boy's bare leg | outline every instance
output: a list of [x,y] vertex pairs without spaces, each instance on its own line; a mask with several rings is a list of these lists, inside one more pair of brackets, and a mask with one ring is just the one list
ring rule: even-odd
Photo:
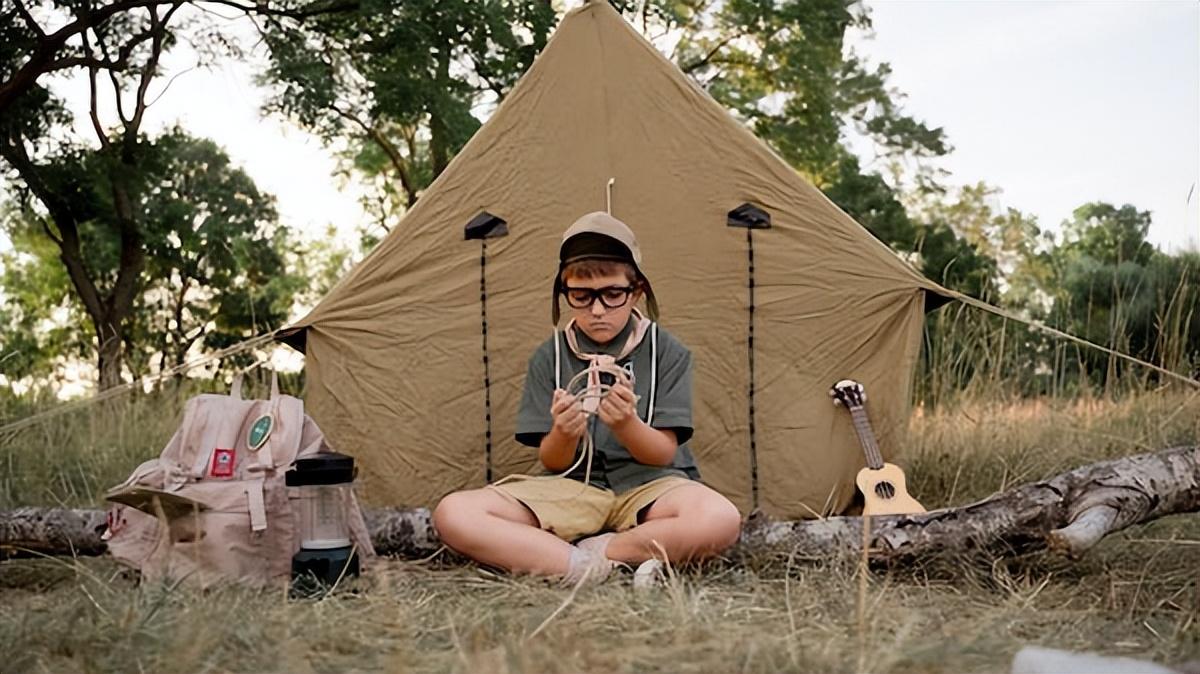
[[477,561],[511,571],[547,575],[566,575],[573,546],[550,533],[539,528],[537,519],[530,510],[514,498],[494,489],[484,488],[452,493],[443,498],[434,511],[433,520],[440,538],[447,546]]
[[662,556],[659,545],[665,550],[669,561],[674,563],[705,558],[719,553],[736,542],[740,532],[741,518],[735,506],[719,493],[699,483],[692,483],[671,489],[654,502],[647,512],[642,524],[614,536],[608,543],[606,553],[608,558],[617,561],[636,563]]

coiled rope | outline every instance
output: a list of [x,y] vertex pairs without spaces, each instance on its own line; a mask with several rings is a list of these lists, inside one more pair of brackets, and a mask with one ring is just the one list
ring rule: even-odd
[[[593,362],[589,367],[576,374],[567,384],[565,389],[568,394],[574,395],[581,404],[586,400],[593,399],[597,401],[596,408],[598,412],[600,402],[610,394],[614,386],[602,382],[596,377],[597,383],[587,384],[590,374],[609,374],[617,378],[625,374],[623,368],[612,364],[606,365]],[[514,479],[529,480],[541,480],[563,478],[567,477],[579,467],[583,461],[587,462],[584,477],[577,492],[570,495],[553,498],[539,498],[540,501],[557,501],[575,498],[584,492],[590,481],[595,445],[592,430],[585,430],[580,442],[582,447],[575,462],[563,472],[549,475],[541,475],[511,474],[495,482],[490,486],[497,486]],[[591,427],[591,418],[597,413],[587,411],[587,406],[583,406],[585,415],[589,418],[586,426]],[[640,397],[635,394],[635,406]]]

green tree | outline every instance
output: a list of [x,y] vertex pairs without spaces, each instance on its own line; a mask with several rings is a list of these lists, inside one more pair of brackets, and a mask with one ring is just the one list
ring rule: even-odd
[[[869,11],[862,3],[845,0],[790,0],[771,2],[736,0],[729,2],[646,2],[645,9],[664,30],[683,34],[672,55],[677,65],[753,129],[754,133],[772,145],[783,158],[824,189],[850,155],[843,142],[850,128],[873,141],[883,157],[929,158],[946,154],[950,149],[943,131],[904,114],[900,105],[901,94],[889,86],[890,67],[886,64],[870,65],[846,47],[846,33],[851,28],[867,30],[871,27]],[[637,3],[617,3],[631,10]]]
[[[114,75],[140,71],[147,52],[159,51],[172,19],[183,6],[237,11],[247,16],[269,17],[281,21],[301,21],[308,17],[343,11],[354,5],[354,0],[276,0],[272,3],[231,0],[113,0],[99,6],[75,0],[44,0],[33,5],[26,0],[0,0],[0,116],[7,115],[14,106],[20,106],[22,98],[43,88],[39,81],[49,75],[83,69]],[[218,28],[205,34],[210,47],[225,48],[231,45]],[[209,22],[208,27],[215,28],[218,24]]]
[[[299,122],[331,143],[348,140],[347,169],[375,188],[365,203],[383,229],[389,229],[481,124],[476,118],[501,101],[544,46],[558,15],[551,2],[531,1],[420,0],[397,5],[386,0],[365,0],[356,12],[321,17],[297,31],[268,27],[265,33],[273,58],[262,78],[276,89],[267,109]],[[888,66],[871,66],[846,49],[845,34],[851,28],[870,28],[866,7],[846,0],[811,0],[776,2],[672,2],[648,0],[611,3],[649,36],[679,36],[669,57],[820,188],[835,183],[843,162],[854,160],[843,141],[851,128],[875,141],[885,156],[925,158],[947,153],[945,134],[902,113],[899,94],[888,86]]]
[[366,204],[385,231],[407,209],[481,125],[472,112],[478,105],[502,99],[544,46],[556,16],[549,3],[464,0],[421,0],[399,3],[388,0],[362,0],[356,11],[317,18],[296,29],[268,21],[263,33],[271,52],[271,63],[262,77],[276,89],[266,110],[292,118],[330,143],[346,140],[349,170],[376,188]]
[[993,298],[997,296],[1000,271],[987,235],[975,237],[962,233],[979,220],[984,220],[983,229],[1005,225],[1006,219],[995,218],[986,204],[977,203],[969,224],[963,216],[969,210],[961,201],[946,207],[939,202],[917,218],[912,217],[901,201],[900,195],[877,172],[863,173],[857,159],[851,156],[841,161],[825,194],[852,217],[899,254],[914,263],[924,275],[947,287],[976,297]]
[[[1145,240],[1151,224],[1151,214],[1127,204],[1120,207],[1098,202],[1083,205],[1074,211],[1072,219],[1064,224],[1063,240],[1042,255],[1047,285],[1043,290],[1051,300],[1046,320],[1067,331],[1103,345],[1180,372],[1196,365],[1200,351],[1200,256],[1194,253],[1167,255]],[[1077,365],[1081,374],[1113,387],[1127,366],[1116,358],[1090,351],[1080,354]]]
[[1137,210],[1134,206],[1127,204],[1119,208],[1107,203],[1092,202],[1084,205],[1073,211],[1073,219],[1064,224],[1065,241],[1062,252],[1074,257],[1089,257],[1103,264],[1116,266],[1128,261],[1144,266],[1153,256],[1156,250],[1146,239],[1152,219],[1150,212]]
[[[154,366],[161,370],[183,363],[194,344],[216,349],[280,326],[287,317],[294,296],[307,280],[287,270],[296,248],[277,221],[272,197],[262,194],[243,171],[231,166],[226,154],[210,141],[194,138],[177,128],[155,139],[142,139],[138,145],[140,174],[127,184],[144,242],[144,263],[121,337],[126,367],[137,376]],[[10,328],[0,335],[0,352],[14,355],[12,375],[47,375],[59,356],[95,353],[92,330],[86,329],[87,307],[79,302],[62,259],[61,240],[55,221],[41,212],[27,189],[10,205],[3,225],[15,248],[4,257],[3,293],[10,299],[0,312]],[[77,197],[90,205],[89,216],[75,224],[83,256],[81,269],[103,294],[120,278],[123,251],[117,211],[107,193],[112,157],[103,151],[73,153],[59,159],[62,170],[78,188]]]
[[[269,6],[263,3],[244,4],[234,0],[116,0],[100,7],[71,0],[50,0],[30,7],[24,0],[0,0],[0,160],[17,193],[23,217],[54,245],[74,295],[92,330],[101,389],[119,383],[133,329],[131,324],[143,292],[151,246],[159,245],[144,208],[153,200],[156,181],[165,160],[161,151],[142,132],[152,83],[160,75],[161,57],[177,43],[181,29],[188,31],[206,63],[241,52],[216,19],[193,9],[211,4],[284,23],[342,10],[346,6],[335,0],[284,0]],[[48,74],[86,72],[90,89],[90,125],[96,137],[89,144],[71,132],[71,117],[43,81]],[[116,109],[116,124],[106,125],[99,114],[101,98],[108,98]]]

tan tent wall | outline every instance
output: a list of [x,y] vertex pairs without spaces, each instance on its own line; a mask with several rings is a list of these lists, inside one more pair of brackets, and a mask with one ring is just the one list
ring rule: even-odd
[[[748,201],[771,213],[772,228],[752,231],[755,268],[755,414],[760,506],[772,515],[798,517],[842,508],[851,496],[853,474],[864,462],[846,414],[832,406],[825,392],[836,379],[855,376],[868,386],[870,411],[890,455],[893,437],[907,420],[908,390],[919,343],[924,292],[937,290],[809,185],[657,52],[604,3],[593,2],[567,16],[546,49],[509,97],[387,238],[296,327],[307,329],[308,405],[338,449],[359,456],[367,499],[380,504],[431,505],[446,492],[485,484],[486,394],[490,390],[494,477],[536,469],[534,453],[512,440],[527,357],[549,334],[550,290],[560,232],[580,214],[605,207],[605,183],[614,177],[613,212],[637,232],[663,313],[662,323],[692,349],[695,359],[695,447],[705,478],[747,512],[752,506],[749,418],[749,308],[747,230],[726,226],[727,212]],[[510,234],[485,242],[464,240],[463,226],[484,210],[506,219]],[[481,254],[485,259],[489,388],[485,390],[480,291]]]

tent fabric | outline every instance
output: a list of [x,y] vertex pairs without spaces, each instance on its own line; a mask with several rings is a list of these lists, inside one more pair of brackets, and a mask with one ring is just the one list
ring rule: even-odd
[[[513,472],[537,472],[536,452],[517,444],[513,436],[527,359],[552,330],[545,311],[563,230],[584,213],[605,209],[610,178],[612,212],[636,232],[662,311],[661,323],[693,351],[695,368],[694,449],[705,480],[747,513],[756,507],[773,516],[795,518],[842,511],[853,497],[853,476],[865,463],[848,414],[829,402],[829,385],[847,376],[862,381],[885,458],[894,454],[908,416],[911,379],[918,355],[926,296],[945,294],[824,197],[658,52],[604,2],[592,2],[568,14],[528,73],[392,232],[305,317],[283,332],[307,353],[307,406],[337,449],[357,456],[365,497],[375,504],[430,506],[452,490],[476,487]],[[729,227],[729,212],[749,202],[770,215],[769,229]],[[468,239],[463,228],[483,212],[505,221],[501,237]],[[753,416],[751,411],[750,316],[753,320]]]

